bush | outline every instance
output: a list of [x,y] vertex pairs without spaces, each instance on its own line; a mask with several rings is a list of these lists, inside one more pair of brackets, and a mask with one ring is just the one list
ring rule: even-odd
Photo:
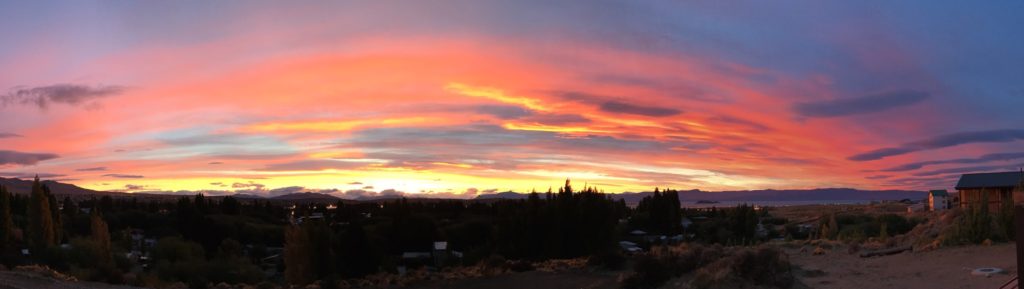
[[686,244],[678,246],[653,248],[650,255],[638,258],[633,274],[623,281],[624,288],[656,288],[674,276],[678,276],[697,271],[691,284],[697,288],[723,288],[746,287],[750,285],[778,288],[790,288],[795,281],[788,258],[779,250],[769,247],[747,248],[733,248],[725,249],[720,246],[696,246]]
[[672,276],[668,266],[661,261],[651,256],[640,256],[637,260],[634,270],[635,272],[625,279],[623,284],[623,288],[630,289],[635,289],[656,288],[667,281]]
[[708,246],[701,246],[679,246],[673,251],[677,252],[678,256],[675,263],[672,267],[676,275],[680,275],[692,272],[697,269],[712,263],[723,256],[723,249],[720,245]]
[[524,272],[531,271],[535,270],[535,269],[532,263],[528,261],[520,260],[516,260],[514,261],[509,261],[508,263],[508,267],[511,271],[516,272]]
[[611,251],[602,253],[591,256],[588,260],[587,264],[593,267],[597,267],[609,270],[620,270],[624,267],[626,260],[625,256],[621,252],[617,251]]
[[998,225],[996,220],[990,215],[986,206],[979,206],[972,208],[968,208],[954,221],[954,225],[949,228],[948,231],[943,233],[943,241],[944,245],[954,245],[979,244],[985,240],[990,240],[997,236]]
[[743,284],[750,284],[775,288],[790,288],[795,281],[788,258],[779,250],[767,247],[760,247],[755,249],[745,248],[736,250],[732,254],[698,270],[691,284],[697,288],[724,288],[747,287]]

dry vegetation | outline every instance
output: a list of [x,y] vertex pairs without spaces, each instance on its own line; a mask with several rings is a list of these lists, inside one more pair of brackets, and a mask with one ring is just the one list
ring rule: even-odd
[[791,288],[795,281],[788,258],[783,252],[770,246],[748,247],[725,247],[717,245],[710,246],[687,244],[659,247],[652,250],[650,254],[639,258],[632,274],[623,281],[623,288],[656,288],[674,278],[673,287],[710,289],[715,288]]

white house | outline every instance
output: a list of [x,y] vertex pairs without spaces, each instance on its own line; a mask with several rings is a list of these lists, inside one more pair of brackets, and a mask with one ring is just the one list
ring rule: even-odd
[[928,207],[929,211],[941,211],[949,209],[949,193],[945,190],[930,190],[928,198]]

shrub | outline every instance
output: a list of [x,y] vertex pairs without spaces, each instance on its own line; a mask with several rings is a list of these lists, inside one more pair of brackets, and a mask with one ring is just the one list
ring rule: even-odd
[[509,261],[508,264],[508,269],[514,272],[524,272],[531,271],[535,269],[532,263],[528,261],[520,260],[517,260],[513,261]]
[[642,256],[637,259],[634,269],[635,272],[628,277],[623,282],[623,288],[628,289],[637,289],[656,288],[667,281],[671,276],[669,268],[661,261],[651,256]]
[[[979,244],[985,240],[989,240],[996,236],[997,230],[997,221],[989,213],[987,205],[968,207],[954,222],[954,225],[949,228],[948,231],[943,233],[943,244],[948,245]],[[987,198],[983,193],[981,203],[987,204]]]
[[626,260],[625,256],[618,251],[611,251],[602,253],[591,256],[588,260],[588,265],[593,267],[597,267],[609,270],[619,270],[623,268],[625,264]]
[[750,284],[775,288],[788,288],[792,286],[795,280],[787,257],[779,250],[767,247],[745,248],[736,250],[732,254],[702,268],[698,270],[691,284],[697,288],[722,288],[747,287],[742,284]]

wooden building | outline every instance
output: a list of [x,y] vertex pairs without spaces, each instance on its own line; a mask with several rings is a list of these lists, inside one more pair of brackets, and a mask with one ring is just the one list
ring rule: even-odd
[[930,190],[928,197],[928,206],[929,211],[943,211],[950,208],[950,197],[946,190]]
[[966,174],[962,175],[956,186],[959,195],[960,207],[963,208],[979,205],[983,198],[982,195],[987,196],[988,203],[990,211],[995,211],[1000,209],[1004,202],[1009,202],[1013,203],[1015,199],[1024,200],[1024,191],[1021,190],[1021,185],[1024,180],[1024,173],[1020,172],[1001,172],[999,173],[988,173]]

